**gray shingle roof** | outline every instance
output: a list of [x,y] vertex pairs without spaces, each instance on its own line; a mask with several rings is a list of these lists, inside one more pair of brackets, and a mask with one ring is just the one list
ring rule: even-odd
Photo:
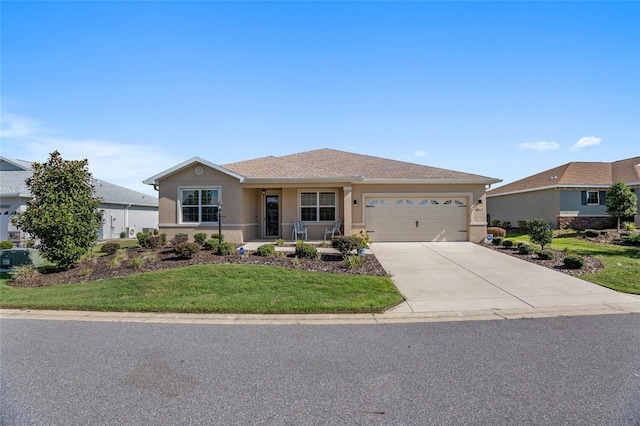
[[[138,206],[158,207],[158,198],[143,193],[125,188],[102,180],[94,179],[95,195],[102,199],[102,204],[130,204]],[[13,196],[30,197],[30,192],[25,182],[26,179],[31,176],[31,162],[0,157],[0,164],[7,161],[14,164],[22,166],[25,170],[6,170],[7,167],[0,167],[0,196],[4,197]]]

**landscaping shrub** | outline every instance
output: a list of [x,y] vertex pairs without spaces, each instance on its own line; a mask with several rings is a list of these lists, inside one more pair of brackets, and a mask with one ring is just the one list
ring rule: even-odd
[[14,282],[21,282],[28,281],[34,278],[39,272],[37,268],[30,264],[26,264],[28,265],[23,265],[15,267],[12,269],[10,281]]
[[14,245],[13,242],[6,240],[2,241],[0,241],[0,249],[12,249]]
[[528,221],[526,220],[519,220],[517,221],[519,229],[523,232],[528,232],[528,224],[527,226]]
[[126,233],[125,231],[121,231],[119,235],[120,238],[122,239],[126,238]]
[[194,241],[199,244],[202,245],[206,242],[207,238],[207,234],[205,233],[197,233],[195,234],[194,235]]
[[313,259],[317,257],[317,251],[316,247],[306,243],[296,243],[295,252],[295,256],[300,258],[304,258]]
[[180,255],[181,257],[186,258],[192,258],[194,254],[200,251],[200,247],[197,243],[189,242],[182,242],[174,245],[173,251]]
[[333,238],[331,243],[333,248],[337,250],[345,257],[350,253],[355,250],[365,247],[365,242],[361,236],[355,235],[350,236],[338,236]]
[[522,244],[518,247],[518,251],[520,254],[527,255],[531,254],[534,252],[534,248],[531,245],[527,244]]
[[186,233],[176,233],[175,237],[181,237],[179,238],[186,237],[188,240],[188,234]]
[[512,240],[504,240],[503,239],[502,244],[505,248],[511,248],[514,244]]
[[349,255],[344,258],[344,262],[347,267],[347,269],[353,269],[358,267],[362,267],[364,264],[364,259],[366,259],[362,256],[357,256]]
[[216,245],[216,247],[214,250],[215,254],[223,256],[232,255],[235,253],[235,246],[233,243],[229,242],[221,242]]
[[273,256],[275,252],[275,246],[271,244],[266,244],[259,246],[256,251],[256,255],[268,257],[269,256]]
[[487,233],[492,235],[495,237],[506,237],[506,232],[503,228],[497,227],[488,227],[487,229]]
[[585,236],[591,238],[599,237],[600,233],[598,230],[588,229],[584,231]]
[[572,256],[566,256],[564,260],[564,266],[569,269],[579,269],[583,267],[584,265],[584,260],[583,258],[579,256],[575,256],[571,255]]
[[538,218],[530,220],[527,225],[530,238],[531,242],[535,243],[540,245],[543,251],[545,246],[551,244],[553,237],[553,231],[552,231],[549,223],[543,219]]
[[545,260],[550,260],[554,259],[555,255],[553,251],[549,250],[542,250],[538,255],[540,259]]
[[219,242],[223,242],[224,240],[224,234],[214,233],[212,234],[212,238],[218,240]]
[[216,239],[209,239],[203,245],[205,250],[211,250],[215,251],[216,248],[219,243],[220,242]]
[[140,256],[134,256],[130,261],[130,268],[134,269],[138,269],[142,267],[144,264],[146,260],[144,257]]
[[155,236],[159,235],[159,230],[156,228],[154,228],[153,231],[153,235]]
[[628,234],[630,235],[625,235],[621,237],[622,242],[626,244],[637,246],[640,246],[640,234]]
[[503,221],[500,226],[502,228],[505,230],[511,228],[511,222],[509,221]]
[[164,246],[163,240],[166,244],[166,234],[164,234],[164,238],[161,236],[156,235],[152,236],[150,236],[147,240],[148,247],[146,248],[156,249]]
[[188,236],[185,234],[176,234],[176,235],[171,241],[171,245],[172,247],[176,247],[178,245],[183,243],[188,242]]
[[495,227],[496,228],[500,227],[501,221],[499,220],[492,220],[491,223],[491,227]]
[[167,234],[163,232],[164,233],[160,233],[161,241],[161,246],[163,247],[167,245]]
[[286,243],[284,239],[277,239],[276,241],[276,245],[282,247],[283,245],[284,247]]
[[105,253],[109,255],[116,253],[120,248],[120,244],[115,242],[108,242],[104,244],[103,244],[100,250],[103,253]]
[[494,236],[494,238],[492,240],[492,244],[495,245],[500,246],[502,243],[504,239],[503,237]]
[[[165,244],[161,244],[162,240],[161,238],[153,236],[151,232],[138,232],[136,235],[139,245],[144,248],[157,248]],[[165,235],[165,242],[166,240],[166,233]]]
[[626,231],[635,231],[636,229],[636,225],[632,222],[625,222],[623,225]]

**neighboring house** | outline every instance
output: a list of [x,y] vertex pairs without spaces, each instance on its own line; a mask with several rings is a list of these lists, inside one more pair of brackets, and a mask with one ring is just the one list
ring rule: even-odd
[[[191,234],[197,232],[216,233],[220,225],[226,241],[241,242],[259,239],[292,239],[293,220],[301,219],[310,239],[322,239],[335,220],[342,220],[342,234],[347,236],[365,229],[374,241],[482,241],[486,235],[486,214],[484,207],[486,187],[501,180],[482,176],[330,149],[322,149],[279,157],[266,157],[224,165],[217,165],[196,156],[143,181],[159,190],[159,227],[170,238],[180,232]],[[218,223],[219,203],[222,204],[222,224]]]
[[[95,195],[102,200],[99,207],[103,212],[103,224],[99,232],[99,240],[119,238],[121,232],[125,232],[127,237],[134,237],[137,231],[149,231],[158,226],[158,201],[155,197],[125,188],[103,181],[94,179]],[[0,157],[0,240],[9,240],[18,245],[24,245],[28,236],[12,225],[10,219],[13,214],[26,210],[26,204],[32,198],[28,187],[25,182],[32,174],[31,162]]]
[[[491,190],[487,194],[487,209],[489,216],[489,222],[496,220],[511,222],[513,226],[517,226],[517,221],[541,218],[551,223],[552,227],[559,229],[603,229],[616,227],[617,220],[606,215],[605,203],[607,191],[618,181],[623,181],[640,196],[640,156],[614,162],[572,162]],[[640,226],[640,217],[636,215],[635,223]]]

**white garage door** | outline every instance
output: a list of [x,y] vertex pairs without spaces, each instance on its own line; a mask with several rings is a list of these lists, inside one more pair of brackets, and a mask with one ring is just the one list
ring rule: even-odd
[[405,197],[367,196],[365,210],[365,220],[367,232],[371,233],[372,241],[467,241],[467,198],[451,196],[445,197]]

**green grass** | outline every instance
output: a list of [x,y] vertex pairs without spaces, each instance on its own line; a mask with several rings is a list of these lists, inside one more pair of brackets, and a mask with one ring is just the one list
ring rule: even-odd
[[388,277],[357,276],[299,271],[275,267],[252,265],[203,265],[146,273],[96,282],[33,288],[14,288],[7,285],[7,275],[0,277],[0,308],[56,309],[77,310],[159,312],[240,313],[336,313],[381,312],[402,302],[403,298]]
[[[579,255],[595,257],[603,263],[604,269],[596,273],[581,275],[580,278],[618,291],[635,294],[640,294],[640,248],[631,246],[624,246],[612,244],[600,244],[578,238],[566,237],[554,237],[552,244],[548,247],[557,250]],[[511,234],[507,237],[515,241],[529,241],[528,235]]]

